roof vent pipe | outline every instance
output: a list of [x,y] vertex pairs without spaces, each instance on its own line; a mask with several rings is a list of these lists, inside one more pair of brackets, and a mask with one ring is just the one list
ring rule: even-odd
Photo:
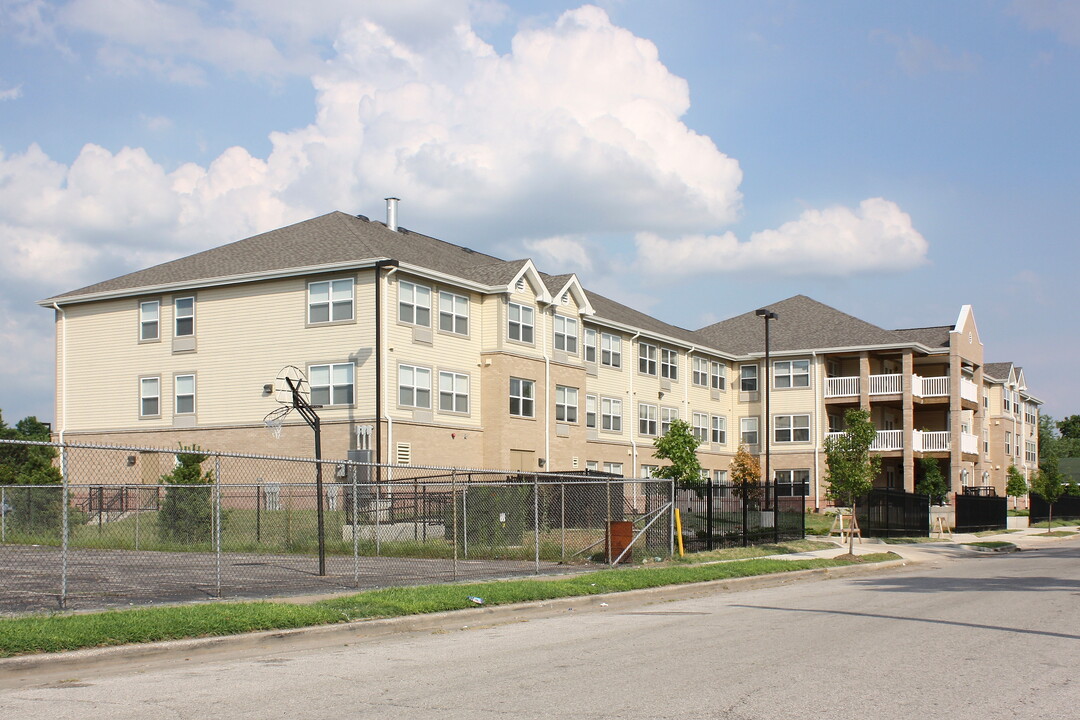
[[393,197],[389,197],[384,199],[386,200],[386,225],[390,230],[398,232],[397,207],[400,198]]

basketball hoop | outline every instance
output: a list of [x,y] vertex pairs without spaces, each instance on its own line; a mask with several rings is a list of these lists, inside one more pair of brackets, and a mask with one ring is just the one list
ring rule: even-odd
[[282,405],[295,406],[297,394],[304,402],[308,402],[310,393],[310,385],[302,370],[291,364],[282,368],[275,380],[275,400]]
[[285,405],[276,408],[265,415],[263,420],[264,424],[275,440],[280,439],[285,418],[289,415],[293,408],[292,405]]

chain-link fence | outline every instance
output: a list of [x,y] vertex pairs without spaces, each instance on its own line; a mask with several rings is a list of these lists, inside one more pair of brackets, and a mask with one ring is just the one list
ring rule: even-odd
[[121,606],[230,597],[262,597],[562,572],[575,565],[599,567],[670,555],[673,543],[673,487],[670,481],[403,466],[144,448],[36,443],[37,447],[54,448],[62,484],[0,486],[0,613]]

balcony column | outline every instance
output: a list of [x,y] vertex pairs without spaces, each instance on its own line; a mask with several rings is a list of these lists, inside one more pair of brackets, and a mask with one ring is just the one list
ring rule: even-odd
[[949,428],[950,434],[949,451],[950,467],[949,480],[951,492],[956,493],[960,492],[960,475],[962,467],[962,432],[961,377],[961,357],[954,351],[950,353],[949,364]]
[[869,384],[870,368],[869,353],[865,351],[859,353],[859,375],[860,379],[859,392],[859,399],[860,407],[867,410],[870,410],[869,391]]
[[981,364],[975,371],[973,377],[976,387],[976,396],[977,406],[973,416],[972,431],[976,437],[976,445],[977,453],[974,468],[973,484],[981,484],[983,472],[987,469],[984,462],[983,431],[986,426],[987,418],[982,398],[983,388],[983,372]]
[[913,352],[909,349],[904,349],[902,356],[902,424],[904,441],[902,454],[904,491],[909,492],[914,492],[916,479],[915,472],[914,449],[914,408],[912,380],[913,372]]

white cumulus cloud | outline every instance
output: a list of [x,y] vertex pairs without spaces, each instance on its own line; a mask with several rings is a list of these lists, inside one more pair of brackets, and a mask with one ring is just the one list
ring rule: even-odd
[[670,240],[653,233],[639,233],[636,239],[639,269],[644,273],[670,275],[689,275],[707,273],[731,273],[751,270],[790,275],[843,276],[864,272],[898,272],[912,269],[925,263],[929,244],[913,226],[910,217],[893,202],[880,198],[863,200],[856,211],[845,207],[807,210],[796,220],[783,224],[779,228],[753,233],[748,241],[742,242],[731,232],[715,235],[690,235]]

